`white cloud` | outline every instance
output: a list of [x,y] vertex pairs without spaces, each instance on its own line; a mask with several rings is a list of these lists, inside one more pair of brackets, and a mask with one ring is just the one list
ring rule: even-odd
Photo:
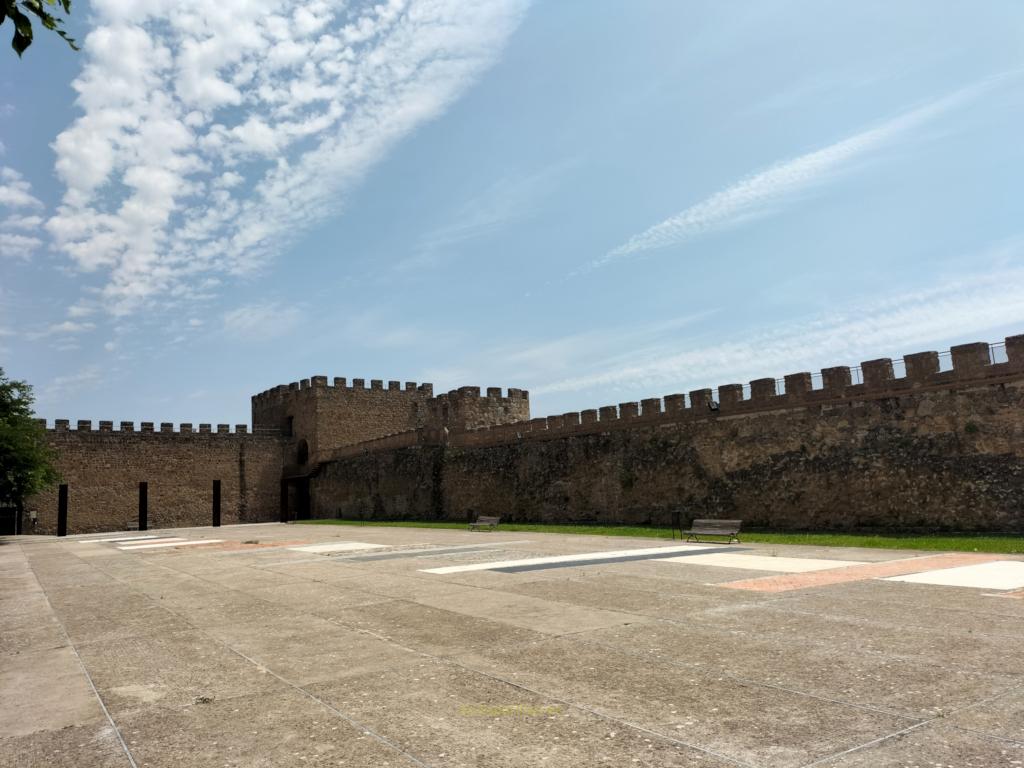
[[786,374],[831,365],[855,365],[864,359],[918,352],[939,341],[983,333],[991,329],[1017,326],[1024,332],[1024,267],[1004,267],[991,271],[943,281],[923,289],[833,309],[826,314],[710,343],[697,339],[689,343],[675,334],[671,339],[595,361],[570,356],[559,364],[587,372],[563,377],[554,376],[531,388],[537,394],[599,390],[627,390],[655,395],[661,390],[672,391],[746,381],[761,377],[780,377]]
[[[43,246],[43,241],[33,234],[23,234],[39,231],[43,221],[42,217],[33,214],[17,213],[9,213],[0,223],[0,258],[9,258],[29,260],[34,253]],[[11,167],[0,167],[0,208],[16,209],[39,209],[43,207],[42,202],[32,194],[31,185],[19,172]]]
[[724,229],[770,213],[773,206],[786,198],[827,180],[854,160],[882,147],[902,134],[963,104],[1005,77],[996,76],[906,112],[881,124],[823,148],[779,163],[765,170],[741,180],[640,233],[589,264],[587,268],[596,268],[609,262],[641,252],[677,245],[706,233]]
[[40,228],[44,221],[41,216],[33,215],[11,215],[0,222],[0,228],[7,230],[13,229],[28,230],[34,230]]
[[60,336],[75,335],[87,332],[96,328],[95,324],[90,322],[80,322],[69,320],[51,324],[42,331],[36,332],[30,335],[33,339],[43,338],[51,336]]
[[31,185],[19,172],[12,168],[4,166],[0,168],[0,206],[15,208],[43,208],[42,202],[31,193]]
[[15,258],[23,260],[27,260],[43,245],[43,241],[37,237],[7,232],[0,230],[0,258]]
[[67,315],[72,318],[78,318],[91,316],[98,310],[92,303],[82,300],[80,300],[67,309]]
[[56,138],[57,172],[67,187],[61,205],[47,226],[58,248],[83,269],[110,273],[102,294],[107,308],[122,315],[161,298],[183,296],[200,276],[244,273],[258,268],[301,230],[337,211],[345,195],[394,144],[424,122],[440,115],[490,64],[520,20],[527,0],[394,0],[352,8],[340,0],[187,0],[173,4],[163,0],[100,0],[93,5],[100,23],[85,41],[86,65],[74,85],[83,115]]
[[258,341],[276,338],[289,334],[299,325],[303,316],[299,309],[292,307],[286,307],[276,303],[265,303],[242,306],[223,315],[223,328],[226,333],[235,338],[248,341]]

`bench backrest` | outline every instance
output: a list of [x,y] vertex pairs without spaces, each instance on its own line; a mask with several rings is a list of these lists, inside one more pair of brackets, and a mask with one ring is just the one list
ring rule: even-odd
[[482,515],[477,517],[475,524],[496,525],[500,522],[500,517],[496,516],[484,516]]
[[692,522],[691,529],[703,533],[736,533],[740,531],[742,520],[706,519],[697,519]]

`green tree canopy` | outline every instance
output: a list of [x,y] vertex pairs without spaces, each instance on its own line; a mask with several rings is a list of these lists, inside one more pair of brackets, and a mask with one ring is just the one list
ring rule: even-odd
[[63,19],[49,13],[50,8],[55,9],[58,5],[68,14],[71,10],[71,0],[4,0],[0,0],[0,26],[9,18],[14,26],[12,46],[19,57],[31,45],[33,37],[32,17],[34,16],[43,27],[54,32],[66,41],[72,49],[79,50],[74,40],[62,29]]
[[31,386],[23,381],[9,380],[0,367],[0,503],[11,504],[21,508],[25,499],[53,484],[58,478],[54,463],[55,456],[45,439],[44,429],[35,421],[32,409],[34,399]]

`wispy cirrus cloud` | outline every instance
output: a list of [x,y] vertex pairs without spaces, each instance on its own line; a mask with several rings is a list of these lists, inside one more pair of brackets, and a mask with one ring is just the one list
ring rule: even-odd
[[40,392],[39,399],[40,404],[54,405],[62,403],[66,398],[83,390],[93,389],[104,380],[104,370],[97,364],[88,365],[73,373],[54,377]]
[[530,390],[539,396],[595,390],[655,395],[663,391],[679,391],[807,370],[814,371],[825,365],[851,365],[886,354],[899,355],[919,351],[936,342],[1007,327],[1024,329],[1024,268],[1017,263],[938,282],[913,290],[833,308],[826,314],[802,318],[738,337],[717,339],[713,343],[698,337],[689,342],[678,335],[596,360],[569,357],[560,363],[585,372],[567,376],[535,377]]
[[467,200],[453,212],[449,221],[421,235],[414,255],[398,263],[394,268],[399,272],[434,266],[465,243],[493,235],[514,223],[520,223],[537,213],[575,160],[570,159],[544,166],[541,170],[526,174],[518,173],[507,174]]
[[[223,328],[226,334],[236,339],[247,341],[263,341],[287,335],[297,328],[303,318],[303,312],[297,308],[285,306],[274,302],[266,302],[242,306],[225,313],[223,317]],[[189,327],[198,327],[190,321]]]
[[102,295],[105,307],[116,314],[126,314],[155,301],[190,294],[193,285],[257,269],[296,234],[338,210],[346,194],[394,144],[424,122],[440,115],[493,61],[525,11],[526,0],[391,0],[354,6],[340,0],[252,0],[248,2],[205,0],[120,2],[99,0],[92,6],[100,22],[85,41],[86,66],[74,85],[83,114],[55,142],[57,172],[67,187],[58,210],[46,225],[57,247],[82,269],[109,273]]
[[969,102],[973,98],[1007,76],[999,75],[961,89],[941,98],[909,110],[887,121],[818,150],[783,161],[735,183],[638,234],[589,263],[587,269],[597,268],[610,262],[644,252],[680,244],[707,233],[726,229],[768,214],[782,201],[828,180],[855,160],[883,147],[901,135]]

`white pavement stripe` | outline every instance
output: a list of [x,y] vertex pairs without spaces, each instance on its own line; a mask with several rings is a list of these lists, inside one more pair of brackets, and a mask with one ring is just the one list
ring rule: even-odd
[[172,542],[168,541],[156,543],[133,545],[119,546],[118,549],[124,551],[130,551],[172,547],[209,544],[214,543],[220,543],[224,541],[220,539],[206,539],[202,540],[180,540]]
[[[157,542],[149,542],[151,543],[180,542],[188,540],[183,537],[157,537]],[[145,543],[136,544],[129,543],[120,545],[117,548],[121,549],[132,548],[145,545]]]
[[99,538],[79,541],[78,543],[93,543],[116,542],[122,542],[146,540],[165,538],[155,535],[145,535],[141,536],[122,537],[110,538]]
[[700,565],[788,573],[798,573],[825,570],[865,564],[861,561],[829,560],[824,559],[777,557],[771,556],[723,553],[712,553],[708,554],[663,559],[658,561]]
[[937,585],[999,590],[1012,590],[1024,587],[1024,561],[995,561],[981,564],[956,567],[900,576],[889,577],[883,580]]
[[515,560],[483,562],[475,564],[425,569],[421,569],[421,572],[436,574],[447,574],[512,567],[610,559],[638,555],[655,555],[659,553],[669,554],[714,548],[717,545],[680,545],[678,546],[646,548],[626,550],[592,552],[573,555],[543,557]]
[[295,551],[314,553],[324,553],[346,551],[364,550],[386,548],[385,545],[357,542],[342,542],[338,543],[319,544],[290,547],[288,549]]

